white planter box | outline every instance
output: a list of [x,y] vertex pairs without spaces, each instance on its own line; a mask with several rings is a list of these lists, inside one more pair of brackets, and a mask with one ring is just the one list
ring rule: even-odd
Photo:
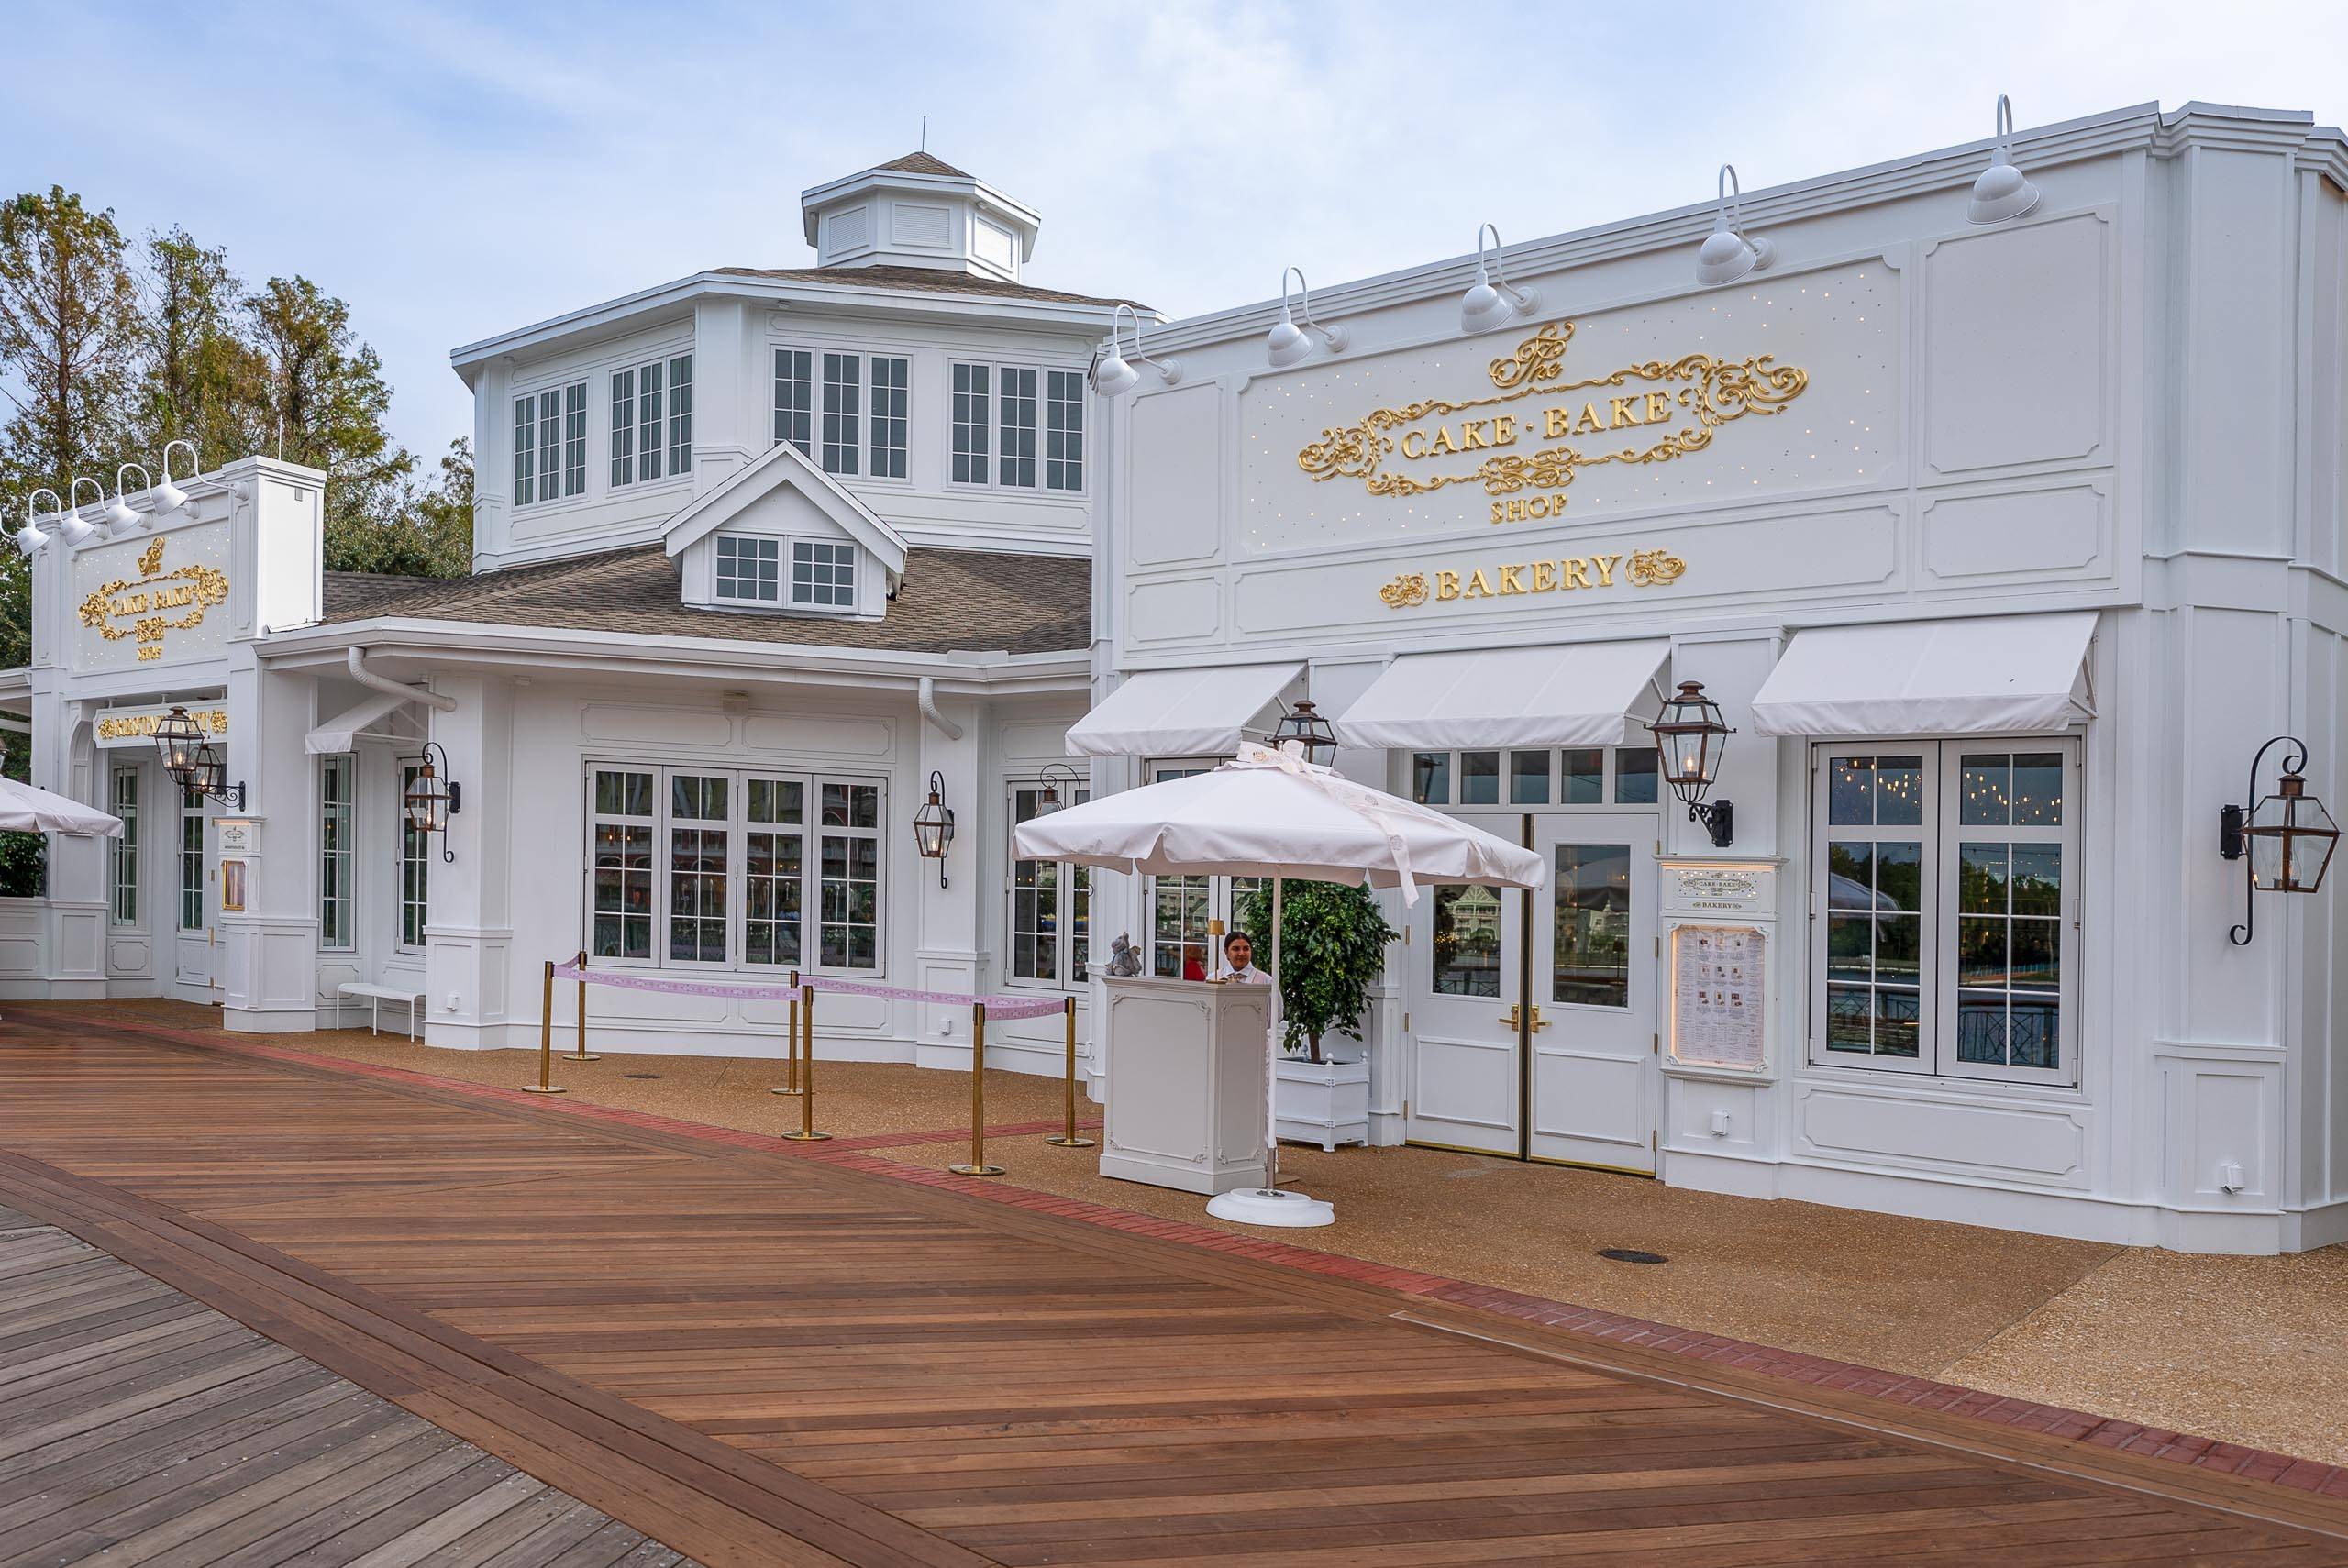
[[1306,1059],[1283,1056],[1277,1066],[1276,1104],[1279,1133],[1282,1139],[1318,1144],[1326,1152],[1342,1143],[1368,1143],[1369,1077],[1367,1059],[1314,1064]]

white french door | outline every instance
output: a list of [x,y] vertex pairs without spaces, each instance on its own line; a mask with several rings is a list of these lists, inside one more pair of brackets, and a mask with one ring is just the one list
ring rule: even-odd
[[1655,846],[1659,823],[1647,813],[1577,814],[1536,817],[1534,845],[1549,874],[1534,900],[1532,987],[1537,1015],[1529,1030],[1532,1120],[1526,1151],[1530,1157],[1653,1174],[1656,1127]]
[[1522,892],[1448,885],[1426,889],[1419,902],[1412,935],[1418,982],[1412,1010],[1412,1089],[1407,1099],[1406,1141],[1513,1156],[1521,1152],[1520,1111],[1521,1091]]

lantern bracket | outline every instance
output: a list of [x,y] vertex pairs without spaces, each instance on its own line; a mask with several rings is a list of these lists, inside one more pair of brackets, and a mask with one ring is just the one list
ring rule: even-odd
[[2221,806],[2220,852],[2224,860],[2244,860],[2245,884],[2245,921],[2230,928],[2227,938],[2232,945],[2249,946],[2254,936],[2257,884],[2255,862],[2247,856],[2249,818],[2258,803],[2258,779],[2265,757],[2276,745],[2287,747],[2281,764],[2283,775],[2294,778],[2303,773],[2309,757],[2305,743],[2294,735],[2276,735],[2263,745],[2254,757],[2243,803]]
[[461,810],[461,785],[450,776],[448,754],[439,743],[426,740],[418,754],[425,769],[416,783],[430,779],[445,790],[445,813],[436,826],[428,821],[416,820],[413,783],[402,791],[401,812],[408,823],[426,834],[437,833],[442,840],[441,854],[444,863],[453,863],[457,857],[449,844],[449,820]]
[[1696,801],[1689,803],[1689,819],[1703,825],[1715,847],[1727,848],[1733,841],[1733,803],[1726,800],[1714,801]]
[[915,813],[913,823],[917,852],[922,857],[935,859],[938,865],[941,889],[948,886],[946,859],[956,834],[954,810],[944,803],[946,786],[941,770],[933,770],[929,778],[927,801]]

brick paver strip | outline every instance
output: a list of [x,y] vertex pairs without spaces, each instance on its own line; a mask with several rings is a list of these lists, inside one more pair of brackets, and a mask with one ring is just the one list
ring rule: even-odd
[[[1232,1232],[877,1157],[867,1151],[967,1138],[969,1128],[871,1134],[807,1144],[627,1110],[561,1100],[382,1065],[363,1063],[204,1032],[107,1017],[99,1025],[207,1049],[451,1091],[548,1111],[821,1161],[880,1176],[936,1187],[1117,1231],[1150,1236],[1657,1351],[1872,1397],[2217,1471],[2331,1497],[2348,1497],[2348,1469],[2080,1411],[1722,1337],[1449,1277]],[[1056,1132],[1062,1122],[1056,1119],[989,1127],[990,1139]]]

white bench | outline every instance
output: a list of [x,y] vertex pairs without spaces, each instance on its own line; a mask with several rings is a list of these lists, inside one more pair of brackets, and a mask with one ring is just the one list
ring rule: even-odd
[[356,982],[348,982],[338,985],[338,1005],[346,998],[355,997],[371,1001],[371,1034],[379,1032],[381,1005],[387,1000],[403,1004],[407,1010],[407,1039],[414,1040],[424,996],[423,992],[385,986]]

